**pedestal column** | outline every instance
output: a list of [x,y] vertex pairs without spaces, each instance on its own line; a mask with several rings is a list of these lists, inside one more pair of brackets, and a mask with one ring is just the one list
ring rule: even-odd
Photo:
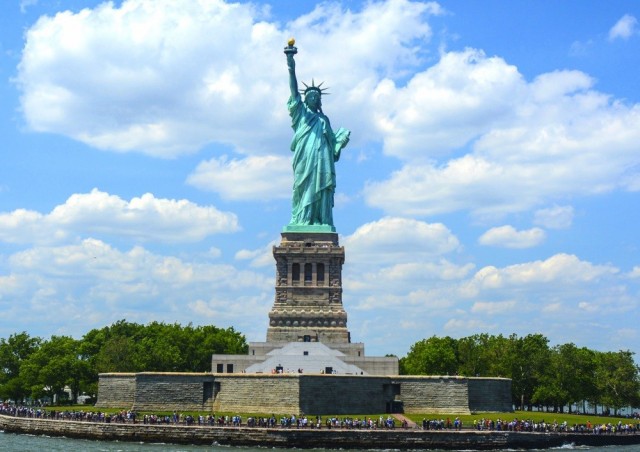
[[[276,276],[275,299],[273,307],[269,314],[269,326],[267,332],[267,342],[286,342],[309,341],[327,343],[350,343],[350,334],[347,328],[347,315],[342,304],[342,268],[345,258],[344,248],[339,246],[337,233],[301,232],[282,232],[281,243],[272,249],[276,263]],[[312,276],[310,280],[305,279],[305,268],[306,264],[311,264]],[[324,277],[321,281],[318,277],[318,269],[323,267]]]

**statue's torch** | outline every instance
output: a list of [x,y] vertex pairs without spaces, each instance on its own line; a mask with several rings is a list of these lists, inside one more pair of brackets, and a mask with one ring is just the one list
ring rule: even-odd
[[293,37],[288,40],[287,44],[288,44],[284,49],[284,53],[288,55],[290,54],[293,55],[297,54],[297,48],[293,45],[295,44],[295,40]]

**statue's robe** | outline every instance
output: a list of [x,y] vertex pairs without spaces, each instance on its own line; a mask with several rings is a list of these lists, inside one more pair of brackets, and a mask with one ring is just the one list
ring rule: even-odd
[[[332,129],[328,118],[322,114],[314,112],[302,101],[301,96],[289,97],[287,106],[291,117],[294,134],[291,144],[291,150],[294,154],[293,159],[294,183],[293,188],[291,225],[333,225],[332,211],[336,184],[335,163],[339,158],[341,147]],[[338,137],[349,132],[345,129],[338,129]]]

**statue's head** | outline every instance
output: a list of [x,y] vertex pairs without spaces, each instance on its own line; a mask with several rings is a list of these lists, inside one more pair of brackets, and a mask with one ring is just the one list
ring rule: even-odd
[[329,88],[321,88],[324,82],[323,82],[316,86],[313,80],[311,86],[310,86],[303,82],[305,89],[300,91],[303,92],[305,99],[304,98],[305,103],[311,110],[316,111],[320,109],[322,105],[321,98],[323,94],[330,94],[328,93],[323,93]]
[[310,90],[305,93],[305,100],[304,98],[305,103],[311,110],[316,111],[320,109],[322,105],[321,98],[321,92],[316,90]]

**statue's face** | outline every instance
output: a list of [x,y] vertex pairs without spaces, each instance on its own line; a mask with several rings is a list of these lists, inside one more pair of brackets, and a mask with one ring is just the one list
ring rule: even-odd
[[305,101],[308,107],[313,110],[316,111],[321,107],[321,95],[317,91],[313,90],[307,93],[305,97]]

